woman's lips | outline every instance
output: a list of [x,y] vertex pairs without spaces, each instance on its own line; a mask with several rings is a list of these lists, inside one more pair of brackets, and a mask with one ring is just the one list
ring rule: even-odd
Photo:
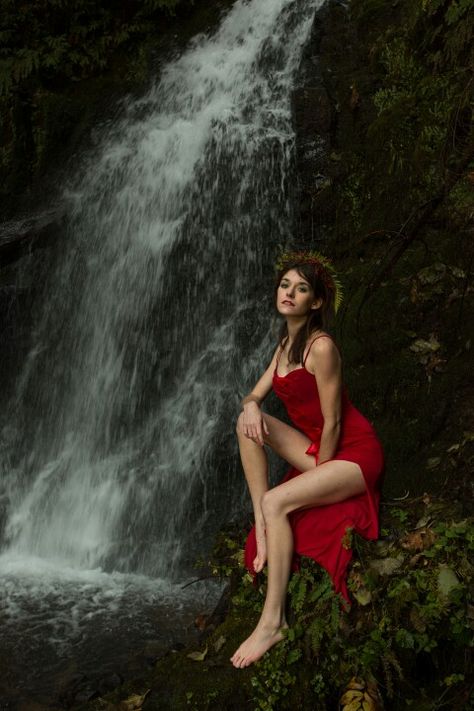
[[284,300],[280,303],[292,306],[294,306],[294,303],[288,300]]

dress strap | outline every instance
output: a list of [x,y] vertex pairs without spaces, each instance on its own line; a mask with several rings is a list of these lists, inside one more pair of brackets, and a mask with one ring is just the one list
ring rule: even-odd
[[315,341],[319,339],[319,338],[326,337],[330,338],[331,340],[335,340],[328,334],[320,334],[313,339],[310,344],[303,361],[303,367],[304,367],[308,356]]

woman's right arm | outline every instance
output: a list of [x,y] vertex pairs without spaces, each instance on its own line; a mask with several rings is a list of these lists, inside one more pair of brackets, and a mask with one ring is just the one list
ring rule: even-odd
[[264,442],[264,434],[268,434],[268,429],[261,410],[261,404],[272,388],[272,382],[273,376],[277,363],[278,347],[275,352],[271,361],[268,367],[250,393],[242,399],[243,414],[240,420],[240,424],[243,434],[250,439],[263,446]]

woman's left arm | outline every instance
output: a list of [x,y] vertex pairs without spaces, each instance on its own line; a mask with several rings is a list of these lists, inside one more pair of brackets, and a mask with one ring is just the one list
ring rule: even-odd
[[341,430],[342,404],[341,400],[342,390],[342,373],[341,358],[337,347],[330,338],[318,338],[311,349],[307,359],[309,370],[315,373],[316,380],[324,422],[323,426],[317,463],[320,464],[332,458],[336,452]]

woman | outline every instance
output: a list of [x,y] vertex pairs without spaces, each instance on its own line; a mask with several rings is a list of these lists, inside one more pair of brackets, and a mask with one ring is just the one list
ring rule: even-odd
[[[371,425],[350,402],[342,383],[342,366],[339,350],[326,329],[342,298],[340,287],[331,263],[316,252],[296,252],[283,255],[279,262],[276,292],[276,309],[285,319],[277,348],[269,366],[251,392],[242,401],[243,410],[238,419],[237,431],[241,458],[254,509],[255,523],[247,541],[245,555],[246,565],[252,573],[260,572],[268,561],[267,594],[260,620],[252,634],[242,644],[230,659],[237,669],[250,665],[284,637],[287,584],[295,555],[308,555],[325,567],[331,575],[335,590],[349,600],[346,584],[346,570],[352,554],[347,541],[348,528],[367,538],[376,538],[378,534],[379,485],[383,467],[382,447]],[[279,486],[269,489],[266,454],[263,445],[268,445],[292,466]],[[261,403],[272,388],[283,401],[296,429],[261,411]]]

